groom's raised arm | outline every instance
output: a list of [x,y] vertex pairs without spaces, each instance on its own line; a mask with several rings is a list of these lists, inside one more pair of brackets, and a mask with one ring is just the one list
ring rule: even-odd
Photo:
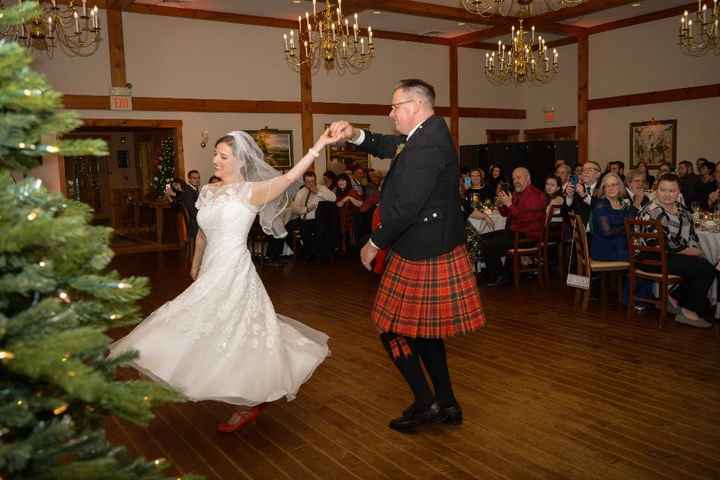
[[351,140],[351,143],[358,145],[360,149],[378,158],[394,158],[398,145],[404,142],[405,137],[398,135],[386,135],[374,133],[366,130],[359,130],[360,134]]

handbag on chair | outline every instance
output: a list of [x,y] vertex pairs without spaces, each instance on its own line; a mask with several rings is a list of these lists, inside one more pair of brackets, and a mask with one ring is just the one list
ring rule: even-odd
[[568,273],[566,281],[567,286],[581,289],[586,290],[590,290],[590,282],[591,280],[589,276],[584,276],[576,274],[570,272],[572,258],[575,251],[574,247],[575,239],[575,225],[573,225],[573,233],[571,245],[571,249],[569,257],[568,268]]

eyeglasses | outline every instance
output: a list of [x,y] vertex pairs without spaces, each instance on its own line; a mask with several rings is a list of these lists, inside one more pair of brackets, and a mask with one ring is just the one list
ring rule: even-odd
[[394,111],[401,105],[404,104],[416,101],[414,99],[410,99],[408,100],[402,101],[397,103],[391,104],[391,110]]

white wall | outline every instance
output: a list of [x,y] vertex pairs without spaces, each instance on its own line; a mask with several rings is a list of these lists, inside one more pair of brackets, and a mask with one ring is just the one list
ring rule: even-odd
[[[280,48],[283,29],[129,13],[123,13],[127,75],[136,96],[300,101],[299,75],[286,66]],[[720,82],[720,72],[715,57],[693,58],[683,56],[674,44],[675,18],[593,35],[590,41],[590,98],[636,93]],[[538,87],[493,86],[482,76],[483,50],[460,48],[458,52],[459,70],[459,99],[461,107],[527,108],[527,120],[461,118],[460,123],[460,144],[486,143],[485,129],[522,129],[577,125],[577,46],[560,46],[561,72],[551,83]],[[420,77],[436,85],[439,106],[449,106],[449,48],[442,46],[377,39],[377,55],[371,68],[357,75],[320,72],[313,77],[313,100],[328,102],[388,103],[393,86],[401,78]],[[702,155],[713,158],[719,153],[716,119],[720,110],[717,99],[590,112],[590,158],[604,164],[610,160],[627,159],[628,124],[637,120],[677,118],[679,160]],[[234,114],[230,113],[82,111],[84,118],[182,119],[186,170],[198,169],[205,180],[213,172],[210,162],[212,147],[200,148],[200,131],[209,130],[211,142],[229,130],[269,128],[293,130],[294,159],[303,155],[300,114]],[[38,56],[34,66],[45,73],[58,91],[77,94],[107,95],[110,89],[109,54],[105,38],[98,52],[88,58],[70,58],[59,52],[52,61]],[[314,116],[314,133],[319,134],[324,124],[342,117],[366,124],[381,132],[392,132],[392,124],[385,116]],[[39,172],[52,187],[57,187],[58,164],[49,157]],[[556,107],[556,120],[552,125],[543,122],[544,107]],[[324,154],[315,169],[325,171]],[[375,161],[374,166],[385,169],[387,165]],[[100,20],[106,25],[104,11]]]
[[324,102],[342,102],[390,104],[392,92],[398,81],[407,78],[421,78],[434,86],[436,90],[436,104],[440,106],[449,106],[449,48],[445,46],[378,39],[376,47],[377,52],[372,64],[368,69],[355,75],[347,74],[340,76],[335,72],[328,72],[323,69],[313,77],[313,100]]
[[[591,99],[720,83],[720,65],[713,55],[698,58],[685,55],[676,44],[678,18],[674,17],[627,28],[614,30],[591,36],[589,45],[590,71],[589,91]],[[720,114],[720,98],[706,99],[591,111],[589,115],[589,159],[604,165],[610,161],[624,161],[629,167],[629,123],[656,120],[677,120],[677,161],[688,160],[692,161],[701,156],[716,160],[720,159],[720,139],[717,133],[717,119]]]

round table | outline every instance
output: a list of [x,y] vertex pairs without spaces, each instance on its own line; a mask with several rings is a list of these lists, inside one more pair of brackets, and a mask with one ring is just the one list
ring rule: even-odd
[[[720,257],[720,233],[711,231],[701,230],[697,229],[696,232],[698,236],[700,249],[702,250],[705,258],[713,265],[717,264]],[[708,293],[708,297],[716,309],[715,313],[715,317],[718,318],[720,314],[720,306],[717,302],[717,279],[711,287]]]
[[481,219],[470,218],[468,219],[473,227],[481,234],[488,233],[492,231],[504,230],[506,225],[506,218],[501,215],[497,210],[492,210],[488,215],[492,220],[494,224],[494,229],[485,221]]

